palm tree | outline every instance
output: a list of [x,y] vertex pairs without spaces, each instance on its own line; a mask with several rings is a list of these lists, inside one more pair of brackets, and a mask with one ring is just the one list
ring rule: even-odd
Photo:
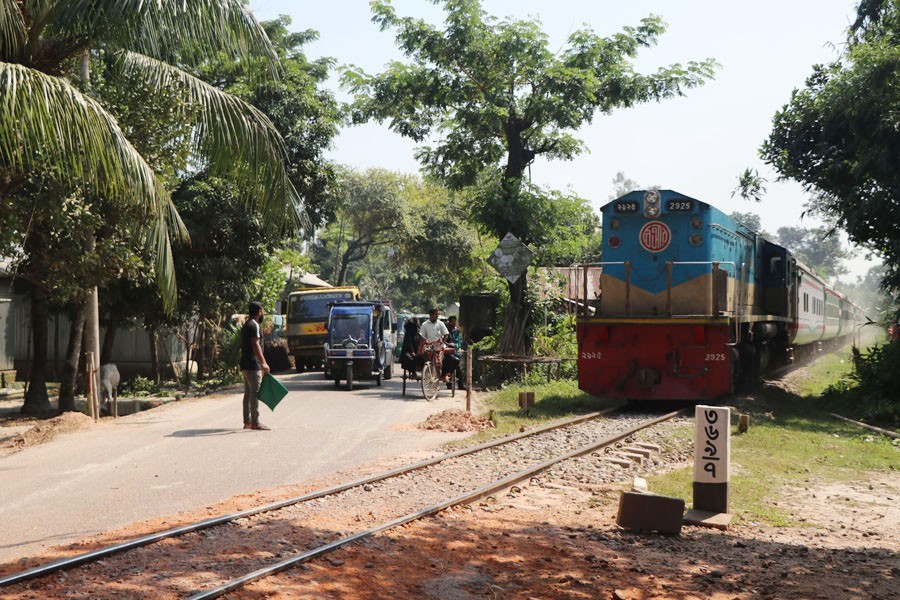
[[[153,252],[157,283],[166,306],[173,306],[177,294],[169,239],[187,235],[164,185],[122,131],[111,113],[85,93],[75,71],[81,58],[94,49],[115,57],[119,73],[151,83],[161,93],[181,95],[186,119],[192,119],[192,161],[213,173],[226,174],[245,187],[249,208],[260,212],[264,221],[275,226],[299,228],[304,220],[301,201],[286,175],[282,140],[268,119],[255,108],[194,77],[186,70],[218,52],[237,60],[259,54],[269,58],[275,76],[275,53],[262,28],[240,0],[0,0],[0,195],[4,196],[0,210],[28,211],[15,197],[38,174],[66,193],[85,189],[109,202],[138,208],[143,216],[138,241]],[[42,328],[46,336],[45,312],[34,310],[35,354],[30,389],[22,412],[45,412],[49,407],[46,390],[46,343],[38,343]],[[29,248],[27,230],[19,247]]]

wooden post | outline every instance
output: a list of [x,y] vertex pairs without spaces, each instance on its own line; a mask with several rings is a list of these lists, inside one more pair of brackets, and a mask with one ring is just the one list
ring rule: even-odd
[[466,354],[466,412],[471,413],[471,401],[472,379],[472,364],[474,356],[472,350],[468,333],[466,333],[466,346],[465,350]]
[[[585,317],[589,316],[588,303],[588,265],[587,262],[584,266],[583,279],[583,305],[582,310]],[[576,280],[576,286],[577,284],[577,278]]]
[[96,421],[99,419],[99,403],[97,394],[96,377],[96,370],[94,364],[94,352],[88,351],[85,355],[85,370],[86,392],[86,402],[89,407],[91,417]]

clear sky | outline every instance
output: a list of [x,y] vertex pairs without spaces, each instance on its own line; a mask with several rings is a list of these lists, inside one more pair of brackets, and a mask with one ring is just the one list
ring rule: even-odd
[[[553,47],[563,47],[569,34],[587,24],[600,35],[612,34],[650,14],[660,15],[669,26],[655,47],[642,51],[637,60],[638,70],[647,73],[664,64],[714,58],[721,66],[714,80],[682,97],[597,115],[592,124],[575,133],[589,150],[573,161],[536,161],[530,170],[533,181],[539,185],[572,192],[591,201],[595,208],[607,203],[614,191],[613,180],[618,171],[642,185],[672,189],[712,204],[727,212],[753,212],[760,215],[763,229],[773,234],[781,226],[817,227],[820,223],[802,215],[807,199],[796,182],[774,182],[775,175],[758,157],[758,148],[769,133],[774,113],[789,101],[792,89],[802,87],[814,64],[834,61],[844,43],[844,32],[855,15],[855,0],[758,0],[750,4],[723,0],[636,0],[629,2],[602,0],[482,0],[484,11],[497,17],[538,18]],[[391,60],[402,59],[390,30],[382,32],[372,23],[368,0],[251,0],[250,7],[261,21],[283,14],[292,17],[292,30],[315,29],[321,38],[305,47],[309,58],[332,57],[341,65],[352,64],[376,74]],[[413,157],[413,144],[378,124],[343,129],[329,156],[339,162],[358,168],[378,167],[412,173],[420,169]],[[741,170],[751,166],[769,180],[766,198],[759,204],[731,197]],[[443,12],[427,0],[393,0],[399,15],[421,17],[438,26],[443,23]],[[870,264],[861,258],[848,263],[852,275],[864,274]]]

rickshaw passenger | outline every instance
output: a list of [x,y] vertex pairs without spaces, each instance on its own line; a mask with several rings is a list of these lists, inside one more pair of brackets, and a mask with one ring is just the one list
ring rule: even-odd
[[444,355],[442,371],[442,375],[446,380],[446,377],[455,375],[460,383],[463,379],[459,370],[460,360],[458,353],[462,346],[461,331],[456,322],[456,316],[451,315],[448,319],[447,327],[449,332],[448,336],[446,340],[446,344],[454,348],[455,352]]
[[404,338],[401,350],[401,365],[404,370],[412,372],[420,370],[424,364],[425,360],[424,356],[418,353],[422,341],[419,332],[418,321],[414,316],[404,323]]

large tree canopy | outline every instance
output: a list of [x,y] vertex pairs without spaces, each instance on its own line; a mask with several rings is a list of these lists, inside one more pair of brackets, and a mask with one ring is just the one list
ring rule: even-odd
[[[383,73],[371,76],[356,68],[345,69],[342,81],[355,95],[353,121],[359,123],[371,120],[388,123],[393,130],[420,143],[434,139],[435,146],[421,145],[416,154],[428,173],[457,188],[475,183],[486,169],[500,173],[501,189],[494,201],[502,205],[486,213],[495,215],[499,221],[484,224],[487,230],[513,234],[525,242],[531,242],[535,223],[515,218],[524,199],[519,193],[524,172],[537,156],[569,160],[585,149],[573,133],[592,120],[596,113],[679,95],[711,78],[715,63],[711,60],[666,66],[649,75],[636,72],[632,63],[639,50],[653,45],[666,28],[659,17],[651,16],[613,36],[603,38],[588,28],[572,32],[565,47],[557,51],[534,20],[497,19],[484,13],[479,0],[431,0],[442,5],[447,16],[442,29],[418,19],[399,17],[388,0],[372,2],[375,23],[383,30],[396,29],[396,42],[409,61],[392,63]],[[524,307],[525,277],[512,286],[504,333],[521,328],[529,318]],[[522,335],[500,340],[504,351],[523,352]]]
[[286,150],[289,179],[304,200],[304,206],[311,228],[320,226],[334,218],[335,204],[334,192],[335,174],[333,164],[324,158],[324,154],[337,134],[341,115],[333,93],[322,88],[329,77],[334,64],[330,57],[309,61],[303,51],[304,45],[317,39],[319,34],[315,31],[289,32],[290,17],[282,16],[277,19],[260,23],[271,41],[278,58],[279,74],[277,80],[267,77],[271,65],[265,56],[252,61],[221,58],[205,62],[200,72],[201,77],[258,108],[270,119],[283,138]]
[[478,0],[431,0],[436,4],[444,4],[447,19],[443,30],[417,19],[398,17],[388,1],[373,1],[374,21],[383,29],[396,29],[398,45],[409,58],[409,63],[394,62],[380,75],[368,75],[357,69],[346,69],[342,82],[357,94],[353,116],[356,123],[370,120],[387,121],[394,131],[420,142],[434,135],[441,137],[436,147],[422,146],[417,155],[429,172],[457,187],[472,184],[484,168],[505,163],[506,175],[517,179],[537,155],[569,160],[585,148],[571,133],[592,120],[596,113],[682,94],[684,90],[700,84],[712,75],[713,61],[667,66],[650,75],[635,73],[632,63],[640,48],[654,45],[666,28],[659,17],[652,16],[614,36],[603,39],[588,28],[572,33],[564,50],[549,49],[549,40],[534,21],[497,20],[482,11]]
[[163,183],[124,133],[113,115],[73,83],[73,67],[84,53],[96,48],[116,55],[120,72],[150,83],[160,93],[180,95],[193,125],[193,159],[219,172],[233,174],[248,189],[248,195],[272,223],[299,223],[301,202],[285,174],[283,143],[267,118],[256,109],[186,73],[179,65],[189,65],[218,52],[237,57],[259,53],[276,58],[265,33],[240,0],[184,2],[127,0],[76,0],[49,2],[34,0],[0,0],[0,114],[0,190],[5,196],[16,194],[35,172],[46,172],[49,165],[58,184],[73,189],[84,188],[113,202],[140,206],[149,222],[145,237],[158,259],[158,281],[168,304],[174,303],[175,285],[168,234],[185,234]]
[[[38,413],[48,408],[45,380],[49,272],[42,260],[45,236],[78,238],[86,254],[97,255],[94,240],[103,233],[96,228],[105,215],[101,207],[116,207],[131,218],[125,239],[135,247],[142,247],[153,257],[155,277],[166,307],[174,308],[177,293],[170,237],[185,238],[187,234],[166,188],[172,173],[157,174],[151,157],[142,155],[110,107],[89,92],[89,56],[108,59],[107,81],[126,80],[180,100],[171,105],[190,126],[188,158],[191,167],[230,177],[240,185],[248,206],[261,213],[266,223],[295,228],[305,216],[300,198],[291,184],[284,164],[285,150],[280,135],[261,111],[193,76],[189,69],[211,56],[225,55],[236,59],[263,55],[276,73],[275,53],[265,33],[241,0],[155,0],[0,0],[0,171],[0,223],[15,230],[3,232],[0,241],[26,255],[32,294],[33,361],[29,389],[22,411]],[[63,200],[82,199],[86,218],[54,221],[58,224],[73,223],[77,231],[50,231],[48,218]],[[48,210],[38,212],[38,197],[45,201]]]
[[798,180],[814,197],[810,207],[847,231],[850,240],[882,256],[888,268],[884,284],[891,289],[900,289],[900,135],[900,5],[894,0],[865,0],[859,5],[858,18],[849,31],[848,44],[841,59],[829,65],[816,65],[804,88],[793,92],[789,103],[775,115],[773,130],[761,150],[762,157],[783,177]]

